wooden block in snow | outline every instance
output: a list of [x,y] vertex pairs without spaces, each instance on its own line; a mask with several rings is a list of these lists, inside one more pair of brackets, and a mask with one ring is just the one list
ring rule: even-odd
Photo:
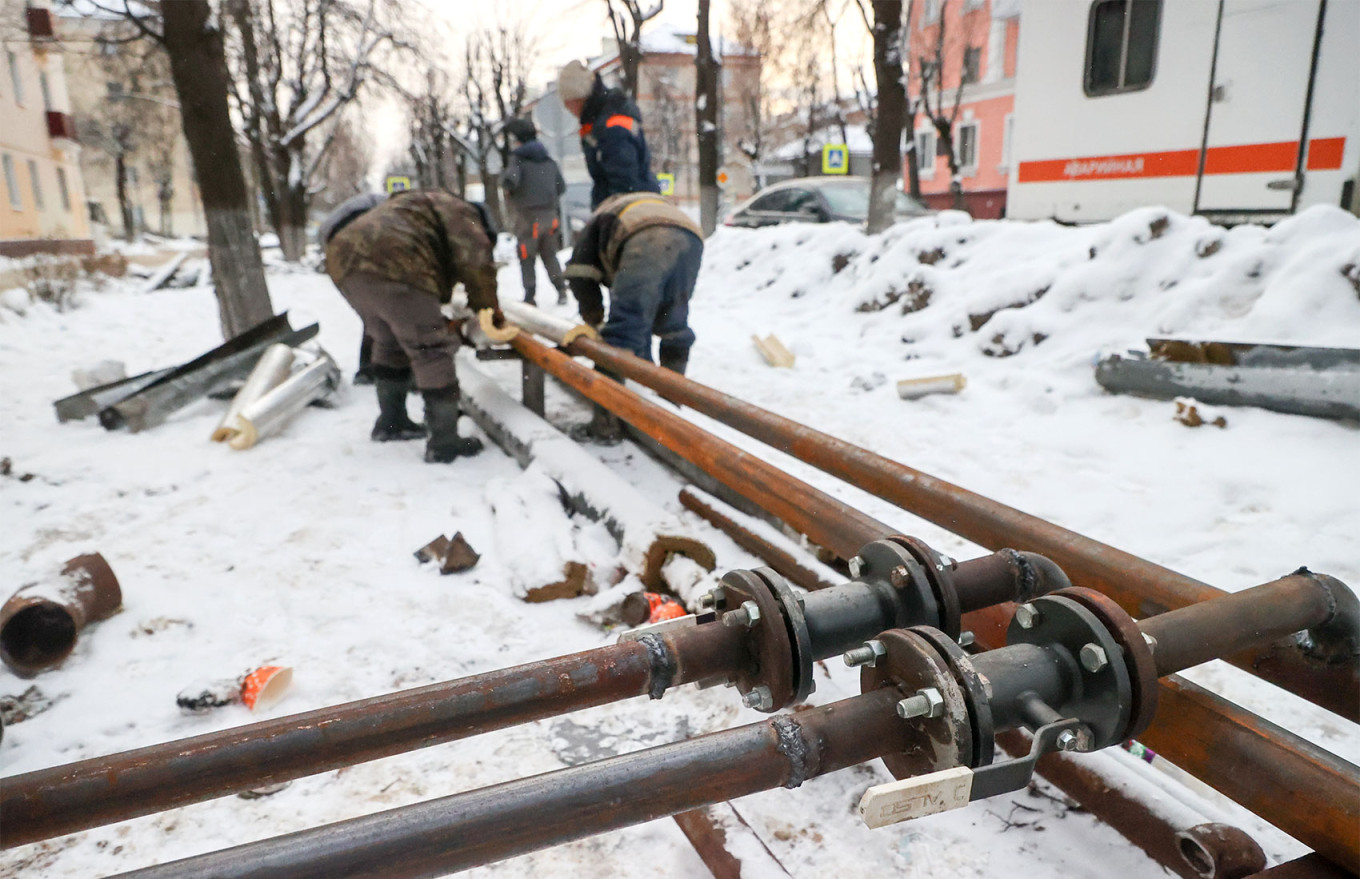
[[753,343],[769,365],[778,368],[793,368],[795,361],[795,356],[773,333],[763,339],[756,335],[752,336]]
[[966,377],[960,373],[954,373],[945,375],[902,380],[897,382],[897,391],[900,398],[906,400],[916,399],[931,394],[956,394],[966,386]]

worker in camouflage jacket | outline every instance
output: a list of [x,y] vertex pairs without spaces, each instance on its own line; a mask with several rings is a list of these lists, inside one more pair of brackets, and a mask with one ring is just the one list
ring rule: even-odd
[[[495,309],[499,320],[491,237],[476,206],[437,189],[400,192],[355,218],[331,236],[326,248],[326,270],[364,322],[365,333],[373,339],[373,371],[380,414],[370,435],[374,441],[409,440],[429,435],[424,460],[441,464],[482,450],[479,439],[458,436],[459,394],[453,358],[459,346],[458,336],[451,331],[439,305],[449,301],[454,284],[463,283],[472,310]],[[426,424],[414,423],[407,414],[406,398],[412,374],[424,399]]]
[[638,107],[620,89],[606,87],[600,77],[575,59],[561,69],[558,81],[558,94],[563,103],[580,121],[581,146],[593,184],[591,206],[594,210],[612,195],[636,192],[660,193],[660,184],[651,169],[651,158]]
[[566,285],[557,255],[561,245],[559,233],[558,201],[566,187],[558,166],[538,139],[536,128],[531,120],[522,117],[506,124],[506,130],[519,144],[512,152],[501,182],[515,217],[515,228],[524,292],[524,301],[533,304],[536,298],[536,264],[540,257],[558,296],[558,305],[566,304]]

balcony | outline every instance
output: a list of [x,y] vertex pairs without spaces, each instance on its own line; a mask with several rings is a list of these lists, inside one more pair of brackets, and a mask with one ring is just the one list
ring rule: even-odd
[[63,139],[75,142],[77,138],[73,118],[68,114],[55,111],[46,111],[46,118],[49,137],[54,140]]
[[30,7],[25,8],[28,35],[31,39],[37,41],[48,41],[55,40],[55,34],[51,9]]

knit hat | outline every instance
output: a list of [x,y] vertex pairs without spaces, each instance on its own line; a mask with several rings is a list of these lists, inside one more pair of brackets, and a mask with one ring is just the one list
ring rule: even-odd
[[575,100],[583,100],[589,97],[594,88],[596,75],[578,60],[572,60],[561,69],[558,81],[558,96],[564,102]]
[[535,139],[537,132],[536,127],[532,121],[528,118],[517,118],[508,122],[505,127],[506,132],[512,136],[520,143],[526,143]]

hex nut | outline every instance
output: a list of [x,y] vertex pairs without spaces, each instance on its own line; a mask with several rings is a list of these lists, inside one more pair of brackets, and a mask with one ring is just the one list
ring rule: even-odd
[[957,642],[961,647],[967,647],[973,645],[976,641],[973,631],[965,631],[960,632]]
[[864,568],[865,564],[864,559],[860,556],[856,555],[849,559],[847,563],[850,574],[852,578],[859,578]]
[[760,685],[747,692],[743,697],[743,702],[747,707],[758,710],[767,711],[773,707],[773,701],[770,689],[766,686]]
[[1107,655],[1104,649],[1095,643],[1087,643],[1080,650],[1079,656],[1082,666],[1090,673],[1097,673],[1105,668],[1109,663]]
[[881,641],[875,639],[866,642],[860,647],[851,649],[843,654],[843,659],[847,667],[876,666],[878,659],[886,655],[886,648]]
[[934,687],[921,689],[911,696],[898,702],[896,708],[897,715],[905,719],[911,719],[919,717],[937,718],[943,715],[944,709],[944,699],[938,690]]
[[1025,603],[1016,608],[1015,615],[1015,619],[1023,629],[1031,629],[1042,619],[1042,615],[1037,607],[1029,603]]
[[1058,749],[1062,751],[1077,751],[1079,744],[1079,738],[1075,732],[1069,729],[1059,733],[1056,741]]

